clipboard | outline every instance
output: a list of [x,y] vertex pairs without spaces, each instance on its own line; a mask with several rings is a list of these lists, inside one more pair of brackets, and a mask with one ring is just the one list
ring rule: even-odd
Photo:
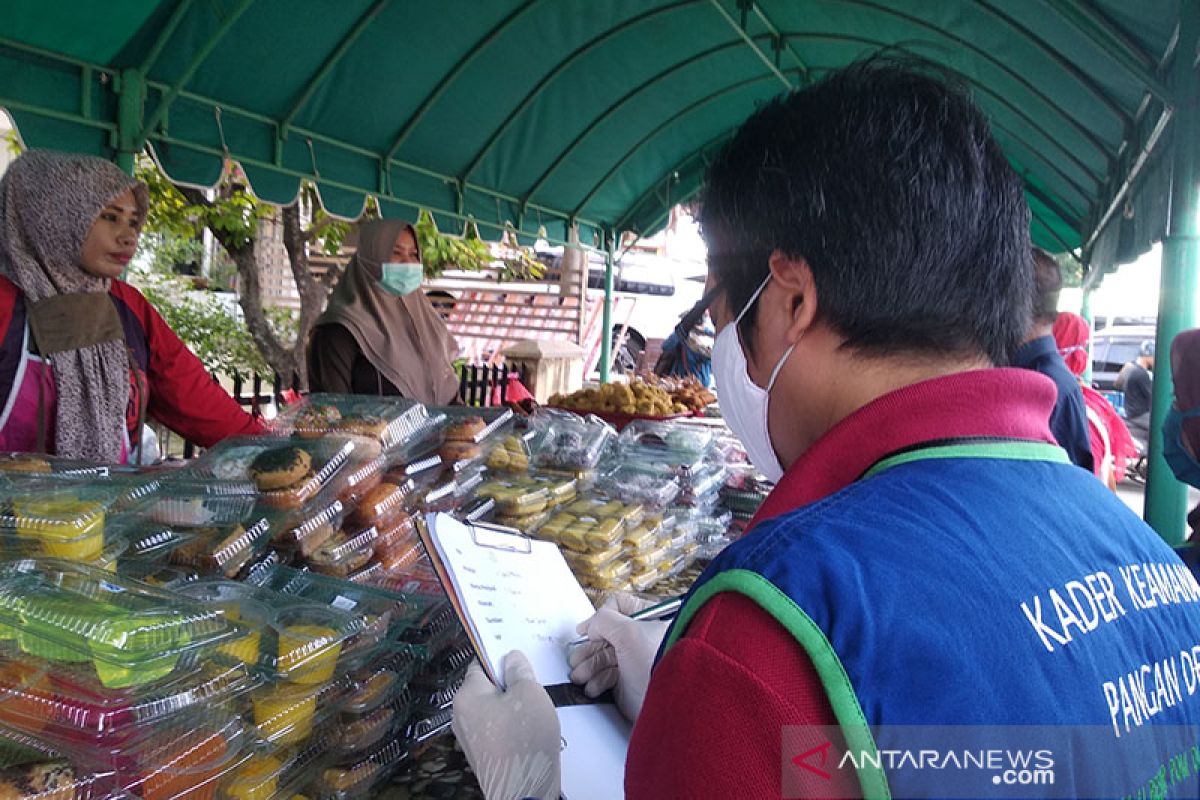
[[487,676],[496,684],[503,687],[502,660],[509,650],[520,649],[527,655],[558,706],[592,702],[570,682],[565,646],[575,637],[575,626],[595,613],[592,605],[554,543],[534,540],[518,530],[489,523],[464,521],[446,514],[430,514],[417,520],[417,533]]
[[[445,514],[431,514],[417,520],[417,532],[487,675],[502,688],[501,659],[512,649],[521,649],[529,658],[555,705],[561,728],[562,795],[569,800],[618,800],[623,797],[624,765],[632,726],[621,716],[612,700],[587,698],[581,689],[570,682],[566,651],[568,643],[576,638],[576,625],[593,614],[593,606],[554,543],[535,540],[514,529],[482,522],[466,522]],[[522,615],[532,608],[543,628],[529,625]],[[490,601],[512,601],[506,609],[482,605]]]

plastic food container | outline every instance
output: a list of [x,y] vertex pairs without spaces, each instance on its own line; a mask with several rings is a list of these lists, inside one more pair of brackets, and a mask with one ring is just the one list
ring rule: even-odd
[[166,589],[173,589],[191,582],[197,581],[202,577],[198,571],[189,568],[172,566],[165,566],[155,561],[134,559],[119,561],[116,573],[121,577],[133,579],[157,588]]
[[288,407],[276,420],[272,427],[273,432],[309,439],[317,439],[329,436],[343,436],[358,437],[372,441],[385,450],[392,450],[403,446],[429,432],[432,417],[424,405],[412,400],[396,397],[383,398],[360,395],[345,395],[314,393],[301,402]]
[[347,513],[347,508],[343,500],[325,495],[307,510],[292,512],[275,521],[272,543],[289,553],[304,558],[309,557],[338,534]]
[[169,551],[168,560],[172,565],[192,568],[203,574],[217,574],[233,578],[256,556],[261,553],[270,541],[271,528],[267,518],[253,519],[249,527],[236,523],[182,529],[178,532],[185,538]]
[[540,474],[531,477],[533,485],[544,488],[548,494],[548,507],[553,508],[565,505],[577,499],[578,494],[576,478],[566,475],[546,475]]
[[[365,625],[362,617],[318,603],[241,583],[211,579],[195,582],[179,588],[179,593],[241,620],[263,632],[254,663],[268,678],[306,685],[320,684],[332,679],[345,642],[362,631]],[[255,656],[254,649],[236,644],[221,651],[228,661],[249,661]]]
[[47,475],[108,476],[112,470],[109,466],[80,460],[76,460],[41,454],[18,452],[2,452],[0,456],[0,473],[6,476]]
[[0,488],[0,551],[7,557],[44,556],[85,563],[97,559],[104,549],[106,526],[119,493],[106,485],[74,482],[66,483],[39,479]]
[[410,479],[400,483],[382,482],[364,496],[350,516],[351,522],[359,527],[374,526],[384,527],[391,521],[404,514],[410,497],[416,490],[414,482]]
[[193,475],[202,478],[253,482],[261,501],[271,507],[288,509],[299,508],[315,498],[325,487],[331,484],[355,453],[356,445],[353,440],[334,437],[313,440],[264,437],[236,437],[223,441],[200,458],[190,469]]
[[127,756],[132,767],[119,771],[124,790],[144,800],[212,800],[217,797],[218,786],[224,778],[233,774],[251,757],[253,738],[240,719],[234,718],[221,724],[163,730],[143,747]]
[[159,491],[143,503],[139,510],[153,521],[170,525],[197,526],[240,522],[253,511],[257,498],[257,491],[254,484],[247,480],[199,480],[183,476],[176,476],[163,480]]
[[304,560],[311,569],[322,574],[343,578],[364,567],[369,563],[374,553],[374,542],[379,533],[373,526],[354,532],[342,531],[324,543]]
[[339,760],[361,753],[377,744],[385,737],[390,735],[404,720],[398,718],[398,710],[395,701],[380,706],[372,711],[351,720],[343,720],[331,730],[331,749],[335,756]]
[[658,452],[658,459],[677,464],[694,464],[705,456],[713,442],[714,434],[709,427],[674,421],[635,420],[624,428],[619,437],[618,446],[623,453],[645,448]]
[[603,589],[611,591],[626,590],[629,585],[629,580],[633,573],[633,565],[627,561],[615,561],[609,565],[590,573],[576,574],[582,584],[597,589]]
[[410,757],[405,743],[397,738],[379,745],[360,760],[348,765],[329,766],[323,769],[315,785],[319,795],[328,800],[357,800],[372,796],[373,789],[398,769]]
[[492,471],[520,474],[527,472],[530,466],[530,454],[527,437],[515,434],[510,434],[499,441],[490,452],[486,460],[486,466]]
[[661,473],[649,474],[639,469],[623,464],[600,476],[597,482],[597,489],[611,496],[634,500],[658,508],[666,507],[671,504],[679,493],[680,486],[677,480]]
[[561,552],[575,573],[600,573],[622,557],[624,552],[622,547],[619,543],[605,550],[583,553],[565,549]]
[[391,464],[384,473],[383,480],[389,482],[401,485],[411,480],[419,488],[427,488],[434,483],[441,473],[444,465],[441,456],[435,452],[423,454],[410,459]]
[[254,754],[221,782],[219,795],[222,800],[268,800],[291,797],[294,791],[301,788],[313,778],[328,757],[328,747],[324,737],[315,737],[301,748],[274,747]]
[[347,699],[342,708],[343,717],[361,716],[370,712],[384,703],[401,696],[423,661],[417,653],[410,648],[404,647],[391,655],[385,657],[360,670],[353,675],[357,688]]
[[519,516],[544,511],[549,505],[551,493],[543,486],[539,486],[530,481],[513,481],[497,479],[485,482],[476,489],[477,496],[493,499],[496,503],[496,514],[511,516]]
[[585,470],[594,468],[600,460],[608,446],[617,440],[614,428],[598,417],[590,415],[582,417],[576,414],[551,408],[539,408],[530,418],[530,426],[539,433],[535,440],[535,462],[538,466],[569,470]]
[[0,637],[14,638],[21,653],[58,662],[86,664],[93,668],[100,683],[107,688],[123,688],[151,683],[169,675],[177,666],[192,669],[199,658],[219,646],[247,635],[246,629],[231,622],[218,611],[97,568],[51,559],[27,559],[0,565]]
[[354,691],[354,684],[347,675],[328,683],[313,685],[285,683],[260,689],[252,695],[252,716],[255,726],[262,738],[276,746],[295,746],[308,739],[316,726],[337,712],[344,701]]
[[639,553],[648,551],[657,546],[664,533],[664,518],[660,515],[649,515],[642,522],[632,528],[626,530],[623,541],[626,548],[630,553]]
[[338,498],[349,507],[355,506],[362,498],[379,485],[388,466],[388,458],[382,454],[377,456],[362,458],[358,458],[346,467],[340,481],[340,487],[338,491]]
[[437,450],[444,463],[453,464],[462,462],[481,463],[510,430],[515,420],[511,409],[485,408],[446,407],[437,410],[447,416],[447,423],[442,432],[442,443]]
[[112,689],[103,685],[89,666],[56,662],[16,654],[11,658],[0,658],[0,724],[45,740],[65,749],[84,748],[98,754],[121,751],[137,740],[155,736],[155,729],[184,718],[235,716],[240,699],[261,684],[261,679],[242,664],[229,666],[203,661],[194,669],[178,670],[155,682],[123,689]]
[[553,516],[536,531],[538,537],[552,541],[565,548],[579,552],[594,551],[605,551],[620,543],[624,535],[625,526],[619,517],[609,517],[575,516],[566,512],[562,512]]

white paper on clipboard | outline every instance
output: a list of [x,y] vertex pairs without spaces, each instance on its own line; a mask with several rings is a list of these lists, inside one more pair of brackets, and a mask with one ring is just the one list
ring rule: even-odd
[[595,610],[555,544],[500,532],[482,525],[468,526],[448,514],[431,514],[425,519],[430,537],[459,598],[472,633],[482,649],[492,674],[502,682],[504,657],[512,650],[521,650],[529,659],[543,685],[568,684],[570,671],[566,656],[566,644],[576,636],[576,625],[592,616]]

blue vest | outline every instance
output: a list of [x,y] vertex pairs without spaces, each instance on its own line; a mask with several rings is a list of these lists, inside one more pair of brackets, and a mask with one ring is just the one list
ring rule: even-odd
[[[808,652],[829,697],[852,759],[839,765],[855,769],[866,797],[1080,797],[1197,796],[1200,761],[1200,586],[1168,546],[1093,476],[1070,465],[1060,448],[1030,441],[992,441],[939,444],[887,458],[855,483],[824,499],[762,523],[716,558],[692,589],[663,649],[675,643],[699,607],[716,592],[737,591],[751,598],[789,630]],[[1022,769],[1050,768],[1053,786],[1005,793],[990,784],[1023,779]],[[995,748],[1002,753],[978,770],[973,757]],[[894,726],[980,726],[905,730]],[[919,749],[937,749],[940,755],[914,756]],[[1011,777],[1002,767],[1016,758]]]

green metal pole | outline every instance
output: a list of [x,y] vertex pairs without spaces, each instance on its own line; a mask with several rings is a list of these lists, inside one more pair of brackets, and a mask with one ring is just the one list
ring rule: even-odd
[[121,72],[118,101],[118,120],[116,165],[132,176],[138,149],[137,143],[141,130],[142,105],[145,85],[144,76],[140,70],[129,68]]
[[604,232],[605,242],[605,268],[604,297],[601,336],[600,380],[602,384],[609,382],[610,374],[610,365],[612,358],[612,300],[614,280],[614,262],[615,240],[613,231],[609,230]]
[[1180,34],[1173,67],[1172,84],[1175,100],[1172,178],[1168,231],[1164,241],[1157,329],[1149,472],[1145,506],[1145,520],[1170,544],[1179,544],[1184,538],[1187,507],[1186,487],[1177,480],[1162,457],[1161,426],[1174,398],[1169,356],[1171,343],[1179,332],[1197,326],[1195,295],[1200,282],[1200,155],[1200,79],[1194,67],[1194,58],[1200,38],[1200,3],[1185,2],[1180,4]]
[[[1087,322],[1089,327],[1089,331],[1094,328],[1094,322],[1091,305],[1092,293],[1092,288],[1085,288],[1082,294],[1080,310],[1080,314]],[[1092,375],[1092,366],[1090,332],[1089,339],[1088,357],[1082,378],[1087,385],[1091,385]]]

